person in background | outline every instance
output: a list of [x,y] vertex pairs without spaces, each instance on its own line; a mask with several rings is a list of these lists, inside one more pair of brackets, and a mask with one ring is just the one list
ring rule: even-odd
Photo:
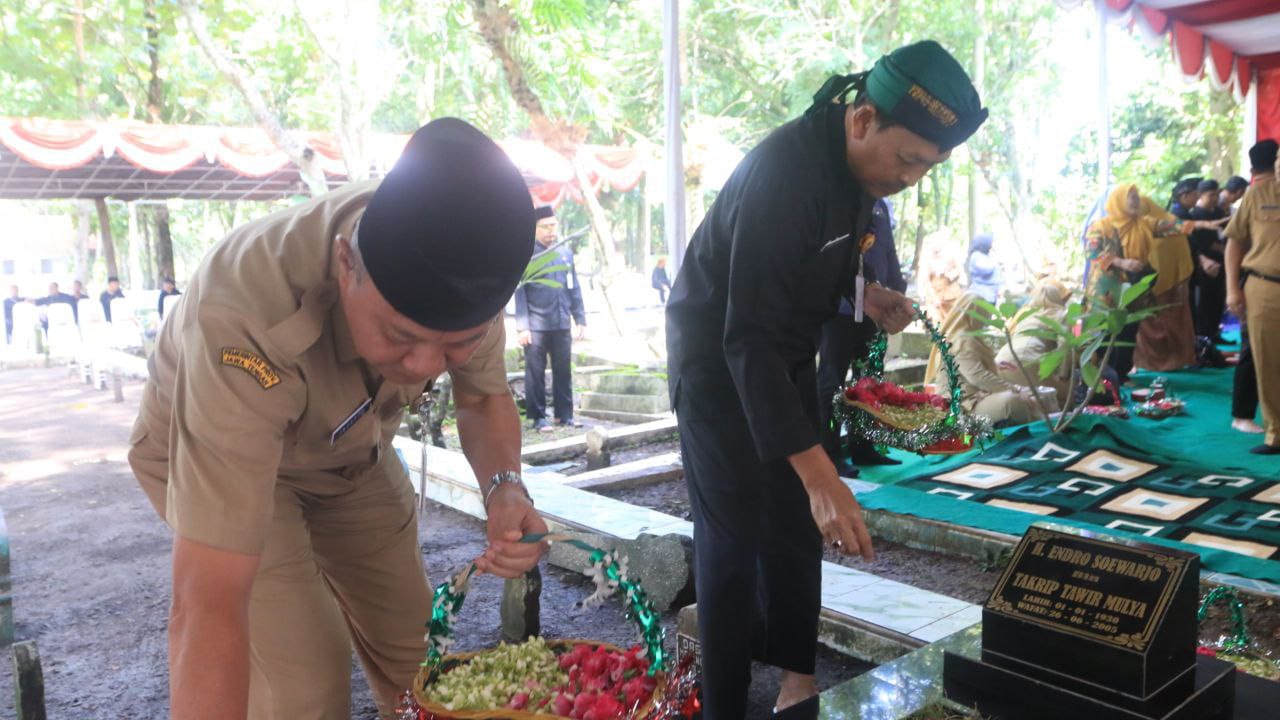
[[1219,196],[1219,205],[1230,214],[1234,212],[1234,206],[1243,196],[1249,185],[1248,179],[1238,176],[1233,176],[1225,182]]
[[[1086,253],[1090,266],[1087,295],[1088,301],[1102,303],[1110,307],[1118,306],[1124,284],[1135,282],[1157,270],[1151,263],[1156,238],[1186,234],[1197,228],[1214,229],[1223,221],[1205,221],[1183,220],[1162,211],[1154,201],[1142,195],[1134,184],[1122,184],[1111,191],[1106,204],[1107,215],[1093,223],[1086,232]],[[1109,363],[1122,383],[1126,382],[1133,367],[1134,347],[1139,330],[1136,322],[1125,327],[1116,339],[1123,344],[1113,349]]]
[[1063,362],[1053,374],[1043,379],[1039,379],[1039,363],[1044,356],[1057,348],[1057,343],[1042,336],[1051,326],[1047,319],[1062,321],[1072,292],[1065,284],[1053,279],[1042,279],[1033,290],[1027,302],[1020,310],[1009,329],[1013,341],[1003,347],[995,356],[998,375],[1012,385],[1026,385],[1027,379],[1015,361],[1015,356],[1025,367],[1030,374],[1032,380],[1053,388],[1060,404],[1065,402],[1071,363]]
[[545,377],[548,354],[551,362],[555,423],[562,426],[582,427],[574,416],[572,378],[572,327],[576,324],[578,340],[584,337],[586,325],[585,312],[572,251],[566,244],[555,246],[558,235],[558,222],[551,206],[537,207],[535,260],[547,253],[556,253],[557,259],[550,262],[550,267],[560,266],[543,277],[556,287],[538,283],[524,283],[515,290],[516,325],[519,332],[518,343],[524,348],[526,416],[533,428],[541,432],[550,432],[552,428],[546,417],[546,398]]
[[1138,323],[1135,347],[1131,349],[1134,365],[1147,370],[1165,372],[1190,366],[1196,363],[1196,336],[1190,298],[1194,264],[1191,250],[1187,238],[1180,234],[1152,235],[1146,262],[1157,277],[1149,292],[1154,305],[1164,307],[1159,313]]
[[162,283],[162,287],[158,299],[158,304],[157,308],[159,313],[160,319],[163,319],[164,313],[165,298],[169,296],[174,296],[181,295],[181,291],[178,290],[175,282],[172,277],[164,277]]
[[1235,315],[1245,318],[1249,329],[1258,395],[1261,402],[1265,431],[1264,443],[1251,449],[1252,453],[1269,455],[1280,454],[1280,212],[1280,187],[1274,175],[1278,147],[1276,141],[1268,139],[1254,145],[1249,151],[1253,181],[1226,229],[1228,240],[1224,262],[1227,278],[1227,306]]
[[[983,324],[974,314],[986,314],[977,303],[977,295],[967,294],[960,299],[941,325],[940,330],[950,344],[956,365],[963,394],[962,403],[966,411],[988,417],[995,424],[1005,425],[1026,423],[1036,419],[1039,415],[1028,387],[1024,384],[1010,382],[1001,375],[994,351],[982,337],[973,334],[983,328]],[[943,367],[940,348],[934,347],[931,351],[925,375],[925,383],[937,385],[937,393],[945,397],[950,397],[951,382]]]
[[948,315],[955,304],[965,292],[961,282],[962,272],[959,254],[953,246],[954,238],[944,229],[925,238],[925,258],[919,272],[925,281],[917,283],[918,291],[921,295],[921,303],[932,320],[939,322]]
[[666,257],[659,257],[651,274],[651,286],[658,292],[660,304],[665,306],[666,300],[666,293],[671,288],[671,283],[666,270]]
[[12,340],[13,326],[13,309],[16,304],[27,300],[20,296],[19,286],[15,285],[11,285],[8,297],[4,299],[3,307],[3,311],[5,327],[5,340],[6,344],[11,344]]
[[[59,303],[63,303],[71,306],[74,321],[78,327],[78,305],[75,297],[70,294],[60,291],[59,284],[55,282],[49,284],[48,295],[44,297],[34,300],[34,304],[38,306],[48,306]],[[41,318],[41,323],[46,331],[48,328],[48,316]]]
[[965,265],[965,270],[969,281],[968,292],[990,303],[998,303],[1001,286],[1001,272],[999,264],[991,254],[993,238],[990,234],[981,234],[973,237]]
[[[819,350],[819,363],[817,375],[819,423],[824,449],[843,476],[856,478],[859,466],[899,463],[879,453],[871,443],[857,438],[847,438],[843,448],[839,430],[831,427],[833,399],[844,384],[854,358],[865,358],[879,329],[871,319],[865,317],[860,323],[853,318],[854,311],[846,299],[841,301],[837,315],[823,324]],[[871,230],[875,240],[862,253],[866,278],[899,293],[905,292],[907,284],[903,277],[893,238],[893,220],[888,200],[878,199],[873,207]]]
[[1190,219],[1190,212],[1198,200],[1197,187],[1201,181],[1200,177],[1184,178],[1176,183],[1171,194],[1171,198],[1167,207],[1168,212],[1181,219]]
[[102,292],[99,297],[100,304],[102,305],[106,322],[112,323],[111,304],[111,300],[125,297],[120,285],[118,277],[112,276],[108,278],[107,289]]
[[[1209,338],[1215,344],[1222,343],[1220,327],[1225,306],[1226,281],[1222,266],[1225,241],[1217,227],[1194,229],[1189,236],[1195,267],[1191,282],[1191,288],[1195,295],[1193,303],[1196,335]],[[1227,211],[1218,205],[1219,185],[1215,180],[1207,179],[1200,182],[1197,188],[1199,196],[1196,204],[1190,211],[1191,219],[1212,221],[1226,219],[1228,215]]]
[[74,280],[71,294],[76,300],[85,299],[89,297],[81,281],[79,280]]

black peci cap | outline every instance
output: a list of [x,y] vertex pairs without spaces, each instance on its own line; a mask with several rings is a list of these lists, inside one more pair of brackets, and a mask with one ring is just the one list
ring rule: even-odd
[[1251,169],[1256,172],[1268,172],[1274,169],[1277,158],[1277,151],[1280,147],[1274,139],[1266,139],[1257,143],[1249,149]]
[[455,118],[440,118],[419,129],[410,139],[401,157],[376,190],[358,224],[356,234],[359,253],[374,284],[395,310],[427,329],[454,331],[475,327],[494,317],[510,299],[533,252],[535,215],[532,198],[519,171],[497,144],[470,124]]

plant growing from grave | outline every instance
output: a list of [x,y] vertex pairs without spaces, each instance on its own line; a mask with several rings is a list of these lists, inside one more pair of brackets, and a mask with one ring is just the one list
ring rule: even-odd
[[[1153,274],[1122,287],[1118,303],[1113,308],[1104,298],[1091,296],[1069,304],[1061,317],[1047,310],[1023,309],[1010,300],[998,305],[980,299],[975,300],[976,309],[969,314],[983,326],[976,334],[995,331],[1009,344],[1014,362],[1024,379],[1049,431],[1054,434],[1064,431],[1081,415],[1092,396],[1102,389],[1102,368],[1106,367],[1116,347],[1131,347],[1135,343],[1120,341],[1118,337],[1125,327],[1156,315],[1167,306],[1135,307],[1135,303],[1148,292],[1157,277]],[[1031,317],[1037,317],[1045,327],[1026,330],[1026,334],[1051,342],[1056,347],[1030,366],[1013,349],[1012,326]],[[1056,419],[1050,419],[1051,409],[1037,386],[1065,365],[1069,370],[1066,398],[1062,399],[1062,411]],[[1077,403],[1075,388],[1082,381],[1086,391]]]

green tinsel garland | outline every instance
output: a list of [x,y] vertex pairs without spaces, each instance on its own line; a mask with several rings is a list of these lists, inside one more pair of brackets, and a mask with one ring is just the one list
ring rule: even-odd
[[[597,590],[583,604],[601,602],[620,588],[626,597],[626,617],[635,622],[640,631],[650,663],[648,671],[650,675],[666,668],[669,659],[664,647],[665,633],[660,624],[660,617],[638,580],[631,580],[626,576],[625,558],[621,558],[616,550],[605,551],[573,538],[557,534],[532,534],[521,538],[520,542],[565,542],[588,553],[591,566],[584,571],[596,580]],[[449,647],[453,642],[454,623],[468,591],[470,580],[477,570],[476,564],[472,564],[436,587],[432,607],[432,614],[427,626],[427,654],[422,666],[428,668],[428,683],[434,680]]]
[[1224,586],[1218,586],[1211,589],[1202,600],[1197,612],[1197,623],[1203,623],[1210,607],[1216,604],[1227,604],[1230,609],[1232,630],[1233,634],[1222,641],[1221,648],[1225,651],[1231,653],[1241,653],[1247,650],[1252,643],[1247,627],[1244,608],[1235,589]]
[[[916,317],[924,327],[933,345],[937,347],[948,379],[950,392],[948,414],[943,420],[910,430],[903,430],[887,426],[865,411],[851,406],[846,402],[843,389],[833,399],[833,429],[838,431],[841,426],[849,433],[882,447],[893,447],[917,452],[947,438],[959,438],[972,445],[989,438],[993,432],[988,418],[964,413],[962,405],[963,398],[958,369],[951,351],[951,344],[916,303]],[[873,342],[865,360],[859,361],[855,368],[859,377],[883,378],[885,357],[888,343],[887,335],[881,330]]]

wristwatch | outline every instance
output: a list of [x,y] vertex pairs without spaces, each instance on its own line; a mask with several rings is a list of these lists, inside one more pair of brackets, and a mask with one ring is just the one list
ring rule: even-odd
[[498,488],[503,485],[513,485],[518,486],[532,505],[532,499],[528,492],[527,488],[523,482],[520,473],[509,470],[505,470],[497,473],[490,478],[490,485],[488,490],[483,499],[483,506],[487,512],[490,499]]

